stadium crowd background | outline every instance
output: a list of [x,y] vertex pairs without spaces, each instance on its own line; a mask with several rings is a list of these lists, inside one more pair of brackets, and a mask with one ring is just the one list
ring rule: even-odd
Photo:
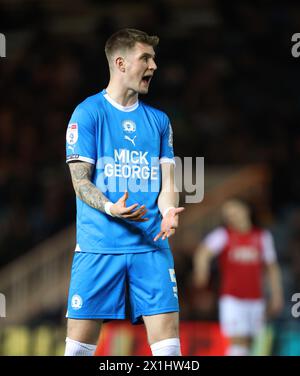
[[[74,222],[75,214],[74,194],[65,160],[65,131],[70,116],[75,106],[87,96],[101,90],[107,82],[108,72],[103,47],[106,39],[115,30],[128,26],[142,29],[160,37],[157,62],[159,67],[156,78],[152,81],[150,93],[144,100],[169,114],[174,130],[174,143],[176,156],[205,156],[205,170],[211,166],[240,166],[261,161],[269,166],[272,179],[266,204],[268,211],[260,219],[274,234],[280,264],[283,270],[287,306],[277,321],[288,320],[299,327],[299,323],[291,315],[291,292],[300,292],[300,177],[298,170],[300,159],[300,129],[298,125],[300,106],[298,86],[300,71],[296,59],[291,56],[291,36],[300,29],[300,5],[295,3],[262,1],[258,5],[252,1],[226,2],[210,0],[194,1],[178,1],[172,0],[134,3],[121,1],[19,1],[0,1],[0,32],[5,34],[7,39],[7,58],[0,60],[0,251],[0,267],[5,266],[40,242]],[[177,265],[178,284],[181,289],[184,319],[215,319],[198,311],[189,277],[192,266],[188,253],[183,263]]]

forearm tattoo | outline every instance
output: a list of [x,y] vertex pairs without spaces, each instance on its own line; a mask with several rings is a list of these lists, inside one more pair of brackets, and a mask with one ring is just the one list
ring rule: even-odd
[[94,166],[90,163],[77,161],[77,162],[69,163],[73,186],[76,194],[80,199],[90,206],[105,213],[104,204],[109,201],[99,189],[91,182],[91,178]]

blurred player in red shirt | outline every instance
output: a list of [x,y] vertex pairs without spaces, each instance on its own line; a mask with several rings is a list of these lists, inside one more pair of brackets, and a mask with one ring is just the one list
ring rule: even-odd
[[[279,314],[283,306],[283,297],[280,271],[276,256],[273,239],[270,232],[254,226],[251,220],[250,207],[240,200],[232,199],[223,205],[222,214],[225,225],[210,232],[196,250],[194,258],[194,279],[196,287],[203,287],[208,283],[210,275],[210,264],[214,256],[218,256],[221,276],[219,310],[221,329],[228,338],[230,343],[227,355],[249,355],[252,339],[263,327],[267,311],[270,317]],[[270,292],[270,300],[266,311],[265,300],[263,294],[263,279],[265,271]]]

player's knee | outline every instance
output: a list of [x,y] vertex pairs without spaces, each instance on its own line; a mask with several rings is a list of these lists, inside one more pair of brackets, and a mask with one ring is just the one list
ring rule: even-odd
[[160,341],[171,338],[178,338],[179,336],[179,331],[178,324],[175,320],[171,320],[167,322],[161,324],[151,328],[153,329],[148,332],[148,340],[150,345],[151,345]]
[[[160,314],[149,316],[143,316],[143,317],[147,332],[148,342],[151,348],[153,356],[154,355],[180,355],[179,334],[179,317],[178,312],[172,312],[168,313]],[[169,353],[167,354],[165,352],[165,351]],[[171,344],[169,343],[171,340]]]
[[229,337],[229,341],[231,345],[239,345],[247,347],[250,347],[251,343],[252,342],[250,337],[242,336],[235,336],[233,337]]
[[67,332],[67,337],[71,339],[82,343],[86,343],[96,345],[98,341],[101,326],[101,322],[94,320],[78,320],[68,319]]

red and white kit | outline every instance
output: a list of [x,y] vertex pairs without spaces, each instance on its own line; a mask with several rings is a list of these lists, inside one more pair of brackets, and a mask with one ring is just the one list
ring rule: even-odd
[[252,336],[258,333],[262,327],[264,322],[265,306],[263,295],[263,273],[264,265],[272,263],[276,261],[276,254],[273,239],[270,232],[256,228],[244,233],[222,227],[219,227],[207,235],[204,240],[204,243],[214,254],[219,256],[219,261],[221,274],[220,305],[220,320],[222,329],[227,336]]

